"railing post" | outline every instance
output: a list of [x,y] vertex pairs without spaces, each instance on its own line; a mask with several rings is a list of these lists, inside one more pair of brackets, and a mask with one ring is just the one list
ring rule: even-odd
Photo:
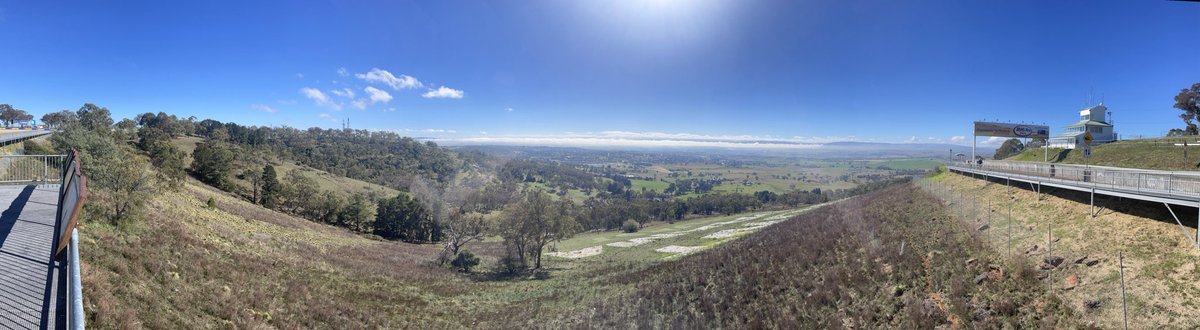
[[72,229],[69,245],[69,254],[70,290],[69,292],[71,296],[69,308],[70,314],[69,329],[85,329],[85,318],[83,304],[82,286],[79,261],[78,242],[78,236],[77,229]]

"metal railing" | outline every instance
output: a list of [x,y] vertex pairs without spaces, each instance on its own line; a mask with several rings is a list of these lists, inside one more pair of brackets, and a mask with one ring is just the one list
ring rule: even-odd
[[66,155],[2,155],[0,159],[0,184],[26,184],[30,183],[43,184],[55,184],[63,182],[61,176]]
[[50,131],[27,131],[25,132],[0,133],[0,144],[6,144],[13,141],[22,140],[43,135],[50,134]]
[[1055,164],[1003,161],[986,161],[981,164],[958,162],[948,163],[948,167],[955,167],[1034,177],[1046,183],[1063,183],[1079,186],[1110,189],[1147,195],[1156,195],[1189,200],[1200,200],[1200,172],[1147,170],[1065,164]]
[[69,269],[68,286],[67,329],[83,329],[85,321],[82,299],[82,284],[80,279],[77,226],[79,214],[82,209],[83,203],[87,196],[86,179],[82,172],[77,151],[73,152],[65,157],[65,165],[61,171],[60,188],[58,198],[58,206],[56,215],[57,229],[55,257],[60,258],[66,253],[65,258],[60,259]]

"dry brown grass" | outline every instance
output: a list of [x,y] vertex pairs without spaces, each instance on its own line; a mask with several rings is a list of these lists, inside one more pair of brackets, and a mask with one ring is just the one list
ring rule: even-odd
[[[1039,262],[1047,253],[1047,223],[1053,227],[1053,254],[1064,257],[1066,266],[1054,271],[1056,291],[1069,305],[1083,313],[1083,318],[1106,328],[1120,328],[1122,317],[1118,262],[1118,252],[1125,251],[1125,278],[1131,328],[1197,328],[1200,324],[1193,314],[1200,306],[1200,272],[1196,266],[1200,253],[1191,243],[1163,205],[1159,204],[1097,197],[1097,204],[1104,207],[1095,218],[1089,217],[1088,194],[1047,189],[1042,200],[1038,202],[1036,193],[1023,186],[1011,190],[1015,197],[1013,208],[1013,251],[1017,256]],[[989,183],[968,177],[948,174],[935,180],[950,188],[950,208],[961,209],[960,217],[977,225],[987,222],[987,200],[995,201],[990,240],[1000,254],[1008,250],[1007,234],[1008,190],[1003,181]],[[1195,235],[1196,208],[1174,207],[1176,214],[1180,216],[1189,234]],[[1064,290],[1065,280],[1071,274],[1077,274],[1079,285],[1072,289]],[[1090,260],[1099,260],[1098,264],[1092,267],[1074,263],[1075,259],[1086,256]],[[1100,302],[1096,309],[1085,307],[1085,302]],[[979,209],[978,213],[972,212],[972,204]],[[987,232],[979,232],[982,237],[989,237]],[[1038,249],[1026,254],[1036,244]],[[971,203],[976,193],[978,200]]]
[[[1039,328],[1074,327],[1078,322],[1075,314],[1039,284],[1036,273],[1025,263],[1008,263],[987,255],[988,248],[957,221],[949,218],[935,200],[910,185],[900,185],[806,213],[744,238],[680,260],[613,277],[608,281],[637,284],[637,290],[629,295],[594,302],[595,310],[576,320],[578,326],[608,328],[892,328],[907,329],[952,328]],[[976,283],[975,276],[1000,271],[990,280]]]
[[[338,229],[255,207],[225,194],[189,183],[183,191],[166,193],[151,201],[152,210],[144,223],[132,228],[116,228],[100,224],[90,224],[83,229],[83,269],[89,326],[100,328],[187,328],[210,327],[348,328],[432,326],[439,327],[459,327],[461,321],[440,314],[457,310],[434,304],[437,296],[448,297],[464,293],[473,282],[446,269],[436,267],[428,263],[438,251],[438,246],[404,244],[372,240]],[[207,209],[203,204],[209,196],[217,199],[218,209]]]

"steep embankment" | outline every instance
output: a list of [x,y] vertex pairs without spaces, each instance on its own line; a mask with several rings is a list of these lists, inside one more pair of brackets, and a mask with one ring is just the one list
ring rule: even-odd
[[1078,323],[1073,311],[1061,305],[1057,297],[1044,295],[1045,287],[1028,264],[1003,262],[959,220],[950,218],[936,199],[907,183],[809,212],[741,239],[679,260],[611,278],[608,282],[637,284],[637,289],[627,295],[595,302],[596,310],[575,321],[580,325],[608,327],[745,328],[932,328],[943,325],[967,328],[1004,328],[1069,327]]
[[[88,325],[97,328],[202,328],[216,326],[302,328],[359,327],[401,327],[415,324],[442,325],[458,323],[439,314],[444,308],[433,305],[429,297],[459,294],[470,281],[454,275],[452,271],[428,265],[438,247],[371,240],[334,227],[319,224],[267,210],[192,181],[177,192],[165,192],[152,199],[145,220],[118,228],[104,223],[89,223],[81,230],[81,246]],[[214,209],[204,205],[210,196],[217,202]]]
[[947,201],[956,215],[978,228],[990,224],[990,228],[976,231],[993,245],[997,255],[1006,255],[1009,248],[1008,216],[1011,203],[1012,254],[1038,264],[1047,256],[1048,239],[1052,240],[1053,255],[1065,260],[1052,274],[1056,293],[1070,306],[1082,312],[1083,319],[1093,321],[1104,328],[1120,328],[1122,324],[1122,308],[1118,254],[1124,253],[1124,269],[1130,328],[1200,328],[1200,322],[1190,315],[1197,309],[1200,298],[1200,270],[1197,266],[1200,253],[1185,234],[1195,234],[1197,208],[1175,207],[1175,213],[1181,217],[1186,228],[1181,229],[1163,205],[1098,196],[1099,214],[1094,218],[1089,216],[1089,195],[1045,187],[1040,201],[1027,185],[1008,188],[1004,181],[992,182],[954,174],[942,174],[932,179],[934,190]]
[[[1093,165],[1166,170],[1188,170],[1195,171],[1200,170],[1200,139],[1195,137],[1185,138],[1174,138],[1127,140],[1094,146],[1089,164]],[[1008,160],[1041,162],[1048,158],[1053,163],[1084,164],[1083,150],[1079,149],[1068,149],[1050,148],[1047,152],[1039,148],[1024,151],[1007,159]],[[1183,147],[1186,141],[1187,147]],[[1187,153],[1185,158],[1185,148]]]

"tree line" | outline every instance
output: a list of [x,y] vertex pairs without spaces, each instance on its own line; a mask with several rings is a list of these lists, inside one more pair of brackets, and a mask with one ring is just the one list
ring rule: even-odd
[[[846,190],[738,193],[713,193],[682,199],[671,194],[625,189],[598,189],[614,182],[625,188],[629,181],[594,175],[567,165],[543,161],[504,162],[473,151],[458,152],[391,133],[343,130],[250,127],[210,120],[183,119],[163,113],[147,113],[114,122],[108,109],[87,103],[78,110],[54,113],[53,125],[61,129],[51,137],[50,148],[28,141],[25,148],[32,153],[66,152],[78,148],[94,199],[87,207],[88,219],[101,220],[120,226],[143,215],[145,203],[161,190],[178,189],[189,176],[222,190],[233,192],[263,207],[386,239],[417,243],[439,243],[445,246],[437,261],[468,271],[479,260],[462,247],[490,235],[503,237],[508,253],[500,267],[514,272],[542,267],[541,255],[547,244],[586,230],[615,230],[632,222],[639,227],[651,221],[685,221],[688,215],[732,214],[768,207],[792,207],[823,202],[874,189],[887,183],[877,182]],[[402,191],[394,196],[370,191],[347,195],[322,188],[314,179],[294,170],[283,174],[268,158],[294,161],[334,173],[380,183]],[[520,188],[523,182],[540,182],[552,187],[597,189],[597,193],[581,203],[554,196],[537,187]],[[204,137],[190,155],[180,149],[173,141],[184,136]]]

